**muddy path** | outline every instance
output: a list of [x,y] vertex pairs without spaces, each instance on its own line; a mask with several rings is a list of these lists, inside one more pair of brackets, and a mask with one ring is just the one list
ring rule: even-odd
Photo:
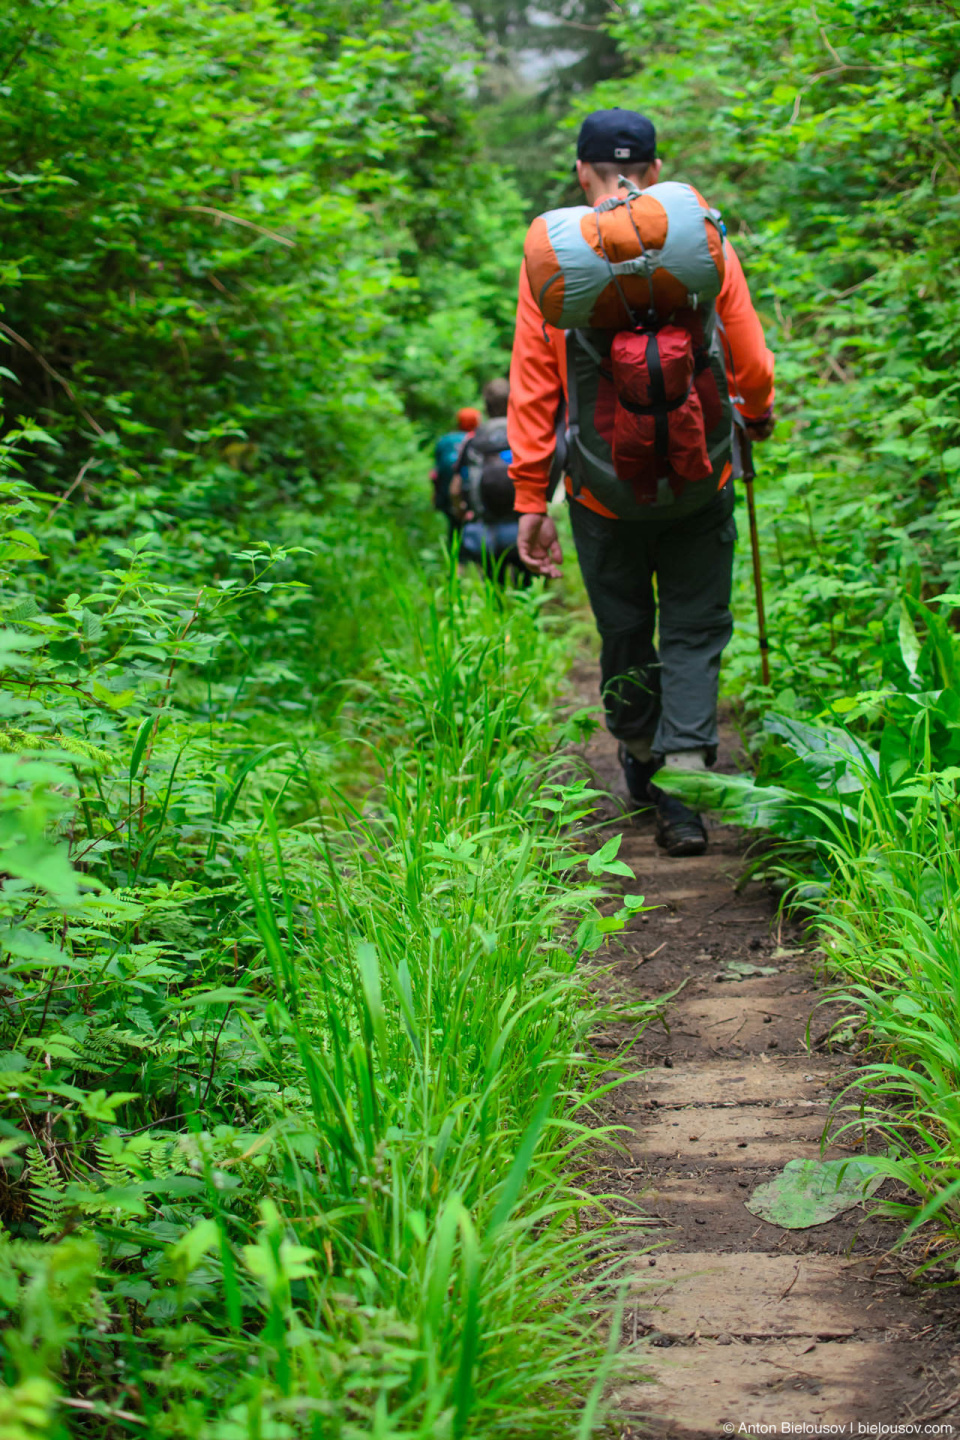
[[[706,856],[671,860],[656,849],[652,818],[627,824],[611,804],[609,833],[624,832],[621,855],[635,871],[639,891],[660,908],[637,920],[609,951],[611,987],[626,1001],[678,993],[665,1007],[666,1026],[651,1025],[641,1036],[624,1024],[594,1038],[622,1068],[643,1072],[618,1090],[613,1119],[628,1128],[627,1154],[610,1154],[596,1186],[619,1197],[626,1246],[660,1248],[639,1255],[625,1329],[625,1342],[650,1379],[620,1388],[620,1440],[748,1434],[883,1433],[872,1426],[917,1425],[916,1433],[960,1435],[960,1292],[910,1283],[908,1265],[887,1253],[897,1233],[890,1223],[868,1220],[860,1207],[813,1229],[787,1230],[756,1218],[743,1204],[757,1185],[771,1179],[794,1157],[840,1158],[864,1153],[855,1133],[820,1150],[832,1100],[850,1076],[850,1059],[823,1044],[830,1019],[801,930],[777,924],[773,897],[758,883],[735,889],[743,870],[744,837],[734,828],[712,824]],[[602,783],[627,804],[613,742],[601,732],[582,751]],[[720,768],[736,769],[737,744],[725,734]],[[736,979],[735,964],[776,967],[773,974]],[[590,670],[580,677],[581,704],[593,701],[595,678]]]

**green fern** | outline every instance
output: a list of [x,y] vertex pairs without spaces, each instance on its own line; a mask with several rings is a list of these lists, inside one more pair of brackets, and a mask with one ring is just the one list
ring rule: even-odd
[[26,1172],[30,1196],[29,1207],[38,1225],[40,1235],[48,1239],[62,1232],[69,1208],[65,1196],[66,1183],[56,1164],[37,1146],[29,1146],[26,1152]]
[[90,762],[96,770],[105,770],[109,768],[112,762],[109,752],[78,736],[65,734],[61,731],[57,731],[54,738],[56,744],[61,750]]

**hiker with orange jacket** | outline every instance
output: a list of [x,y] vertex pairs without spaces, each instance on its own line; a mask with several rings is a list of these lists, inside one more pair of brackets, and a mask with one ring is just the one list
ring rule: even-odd
[[565,474],[574,542],[601,641],[601,688],[608,729],[617,740],[628,791],[638,807],[657,804],[657,841],[670,855],[702,854],[708,839],[700,816],[650,783],[658,768],[700,769],[716,762],[719,661],[732,632],[730,601],[736,527],[733,516],[736,425],[759,441],[773,431],[773,364],[740,264],[719,216],[691,186],[661,180],[654,125],[636,112],[616,108],[587,115],[579,132],[576,169],[588,206],[553,211],[535,220],[528,234],[520,279],[508,422],[521,558],[536,575],[559,576],[563,554],[546,502],[560,472]]

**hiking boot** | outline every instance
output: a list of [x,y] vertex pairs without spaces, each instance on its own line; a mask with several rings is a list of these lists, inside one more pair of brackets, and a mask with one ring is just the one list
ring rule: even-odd
[[650,792],[650,781],[659,764],[653,760],[642,762],[632,755],[624,743],[620,742],[618,748],[618,758],[623,771],[628,792],[637,809],[651,809],[655,801]]
[[707,836],[705,827],[699,815],[686,806],[678,799],[654,787],[649,787],[656,796],[657,816],[656,842],[668,855],[676,857],[702,855],[707,849]]

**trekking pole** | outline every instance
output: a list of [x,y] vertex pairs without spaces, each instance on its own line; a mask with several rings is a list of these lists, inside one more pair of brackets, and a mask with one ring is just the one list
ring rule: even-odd
[[745,430],[741,428],[738,433],[742,462],[742,476],[746,489],[752,555],[754,584],[758,624],[762,679],[765,686],[770,685],[769,648],[766,626],[760,553],[753,484],[755,477],[752,452],[752,442]]

